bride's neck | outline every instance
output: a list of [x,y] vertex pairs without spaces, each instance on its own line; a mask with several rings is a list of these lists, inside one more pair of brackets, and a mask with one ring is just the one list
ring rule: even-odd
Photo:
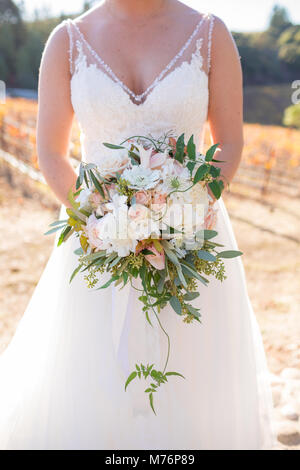
[[172,0],[111,0],[105,0],[104,4],[107,8],[111,14],[120,19],[135,18],[140,18],[151,17],[164,11],[166,7],[170,4]]

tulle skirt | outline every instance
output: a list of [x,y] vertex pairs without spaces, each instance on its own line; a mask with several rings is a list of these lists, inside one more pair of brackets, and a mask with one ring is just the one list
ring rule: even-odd
[[[74,251],[80,244],[75,237],[59,247],[54,244],[52,253],[10,344],[0,357],[0,449],[27,450],[86,450],[103,449],[107,450],[152,449],[178,450],[269,449],[276,442],[271,420],[272,402],[267,365],[260,332],[248,296],[242,259],[225,260],[227,279],[221,283],[212,279],[208,287],[199,285],[201,296],[192,303],[202,310],[202,323],[185,324],[169,306],[160,313],[161,322],[171,337],[171,352],[168,370],[181,372],[185,378],[171,377],[154,396],[155,416],[144,392],[146,383],[137,379],[124,390],[126,375],[135,368],[135,363],[153,363],[162,370],[167,352],[167,340],[154,318],[152,327],[146,321],[139,298],[140,293],[129,286],[120,291],[113,286],[103,290],[88,289],[81,273],[69,284],[70,275],[78,263]],[[224,202],[221,198],[216,204],[218,210],[217,241],[225,245],[227,249],[237,249],[236,241]],[[60,218],[65,218],[65,207],[61,206]]]

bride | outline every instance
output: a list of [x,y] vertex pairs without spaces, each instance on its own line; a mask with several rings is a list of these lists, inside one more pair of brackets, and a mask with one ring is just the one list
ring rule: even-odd
[[[53,246],[53,251],[13,338],[0,360],[0,449],[60,449],[69,450],[107,449],[215,449],[269,449],[274,441],[271,419],[272,406],[265,355],[260,332],[248,296],[242,259],[232,259],[226,268],[228,278],[222,283],[212,280],[208,287],[202,287],[197,306],[203,310],[202,324],[183,325],[181,319],[167,308],[162,311],[161,318],[172,339],[173,348],[170,367],[183,373],[187,380],[174,379],[161,391],[156,403],[157,417],[152,412],[138,384],[124,391],[124,381],[135,360],[160,363],[165,357],[165,338],[145,321],[137,292],[129,288],[120,292],[113,286],[103,291],[87,289],[82,274],[69,285],[69,278],[76,265],[78,242],[77,238],[59,247]],[[196,137],[198,151],[203,148],[204,125],[208,119],[212,141],[220,143],[219,160],[223,160],[222,169],[226,182],[232,180],[240,161],[243,144],[242,129],[242,77],[240,59],[233,38],[222,20],[211,14],[201,14],[176,0],[106,0],[76,19],[65,20],[52,32],[44,51],[40,70],[38,132],[38,151],[40,167],[49,185],[61,202],[60,218],[64,219],[69,187],[74,188],[77,175],[67,156],[74,114],[80,123],[83,161],[96,163],[111,150],[103,146],[103,142],[119,143],[130,136],[151,134],[156,137],[169,130]],[[219,241],[229,249],[237,249],[236,239],[222,198],[214,203],[218,213],[217,228]]]

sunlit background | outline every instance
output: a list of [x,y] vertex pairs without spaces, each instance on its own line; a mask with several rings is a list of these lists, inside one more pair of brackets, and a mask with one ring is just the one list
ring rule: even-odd
[[[182,2],[200,11],[211,11],[224,20],[230,29],[238,31],[259,31],[266,28],[271,10],[274,4],[274,0],[254,0],[250,1],[232,0],[185,0]],[[63,12],[67,14],[77,12],[81,10],[85,2],[82,0],[25,0],[24,4],[29,14],[33,15],[35,10],[43,11],[55,15]],[[279,3],[291,11],[291,19],[296,23],[300,23],[300,3],[296,0],[284,0]]]
[[[282,448],[300,449],[300,228],[300,0],[283,0],[277,5],[271,0],[186,0],[185,3],[203,12],[210,11],[223,19],[232,33],[238,47],[244,76],[244,125],[245,145],[241,165],[236,176],[224,198],[243,257],[250,297],[261,329],[272,379],[276,423]],[[7,86],[7,99],[5,104],[0,104],[0,242],[0,348],[4,349],[9,342],[23,313],[50,255],[54,239],[42,236],[51,221],[57,218],[59,205],[39,172],[36,148],[37,87],[40,61],[46,41],[54,27],[67,17],[79,15],[95,2],[78,0],[27,0],[23,1],[0,0],[0,93]],[[75,166],[81,158],[79,127],[75,120],[69,155]]]

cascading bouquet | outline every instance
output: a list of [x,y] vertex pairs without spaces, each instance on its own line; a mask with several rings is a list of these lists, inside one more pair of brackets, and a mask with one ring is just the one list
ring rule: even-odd
[[48,234],[58,230],[62,230],[58,240],[58,246],[67,241],[73,233],[79,238],[81,247],[74,252],[78,255],[78,264],[70,279],[70,283],[78,272],[85,272],[85,279],[89,288],[95,288],[105,271],[111,275],[109,281],[97,289],[107,288],[113,283],[121,288],[130,282],[134,289],[134,280],[139,279],[141,284],[139,300],[142,304],[146,320],[151,324],[149,312],[154,314],[168,341],[168,352],[163,371],[155,369],[154,364],[135,364],[136,369],[126,379],[125,388],[136,378],[150,380],[145,392],[149,398],[150,406],[155,414],[153,398],[159,387],[167,382],[170,375],[184,377],[180,373],[167,371],[170,349],[170,339],[161,322],[163,308],[169,304],[185,323],[200,322],[200,310],[192,305],[192,301],[200,295],[198,281],[206,287],[209,282],[208,276],[213,276],[221,282],[226,278],[223,258],[233,258],[242,254],[238,251],[217,251],[222,246],[212,240],[218,235],[215,229],[217,214],[208,191],[208,186],[215,198],[219,199],[224,188],[220,169],[212,163],[223,163],[214,158],[218,144],[212,146],[204,155],[196,151],[192,135],[186,146],[183,133],[178,139],[167,134],[160,139],[155,139],[150,136],[135,136],[127,139],[119,145],[104,143],[107,148],[115,150],[105,155],[98,164],[81,163],[75,191],[69,190],[68,199],[72,208],[67,208],[68,220],[54,222]]

